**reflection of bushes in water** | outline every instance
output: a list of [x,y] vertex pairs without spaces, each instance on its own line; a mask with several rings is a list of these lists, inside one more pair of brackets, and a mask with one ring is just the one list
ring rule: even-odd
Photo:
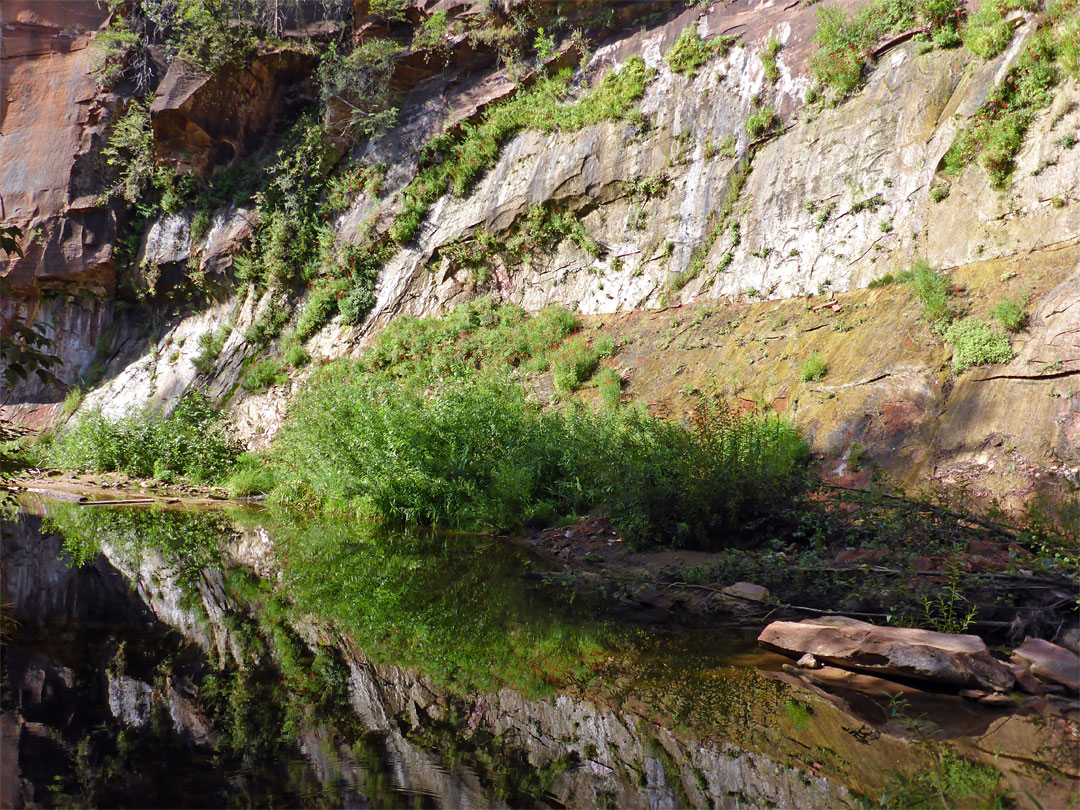
[[140,552],[145,549],[153,549],[161,553],[181,581],[188,581],[198,575],[200,568],[217,564],[221,546],[236,535],[235,527],[225,515],[219,513],[137,508],[90,507],[51,501],[43,531],[57,531],[65,536],[64,550],[76,565],[81,566],[91,563],[105,542],[138,566]]
[[271,608],[292,610],[331,622],[375,662],[416,668],[436,681],[461,688],[496,689],[508,684],[531,694],[550,694],[556,686],[581,679],[600,652],[597,633],[568,623],[538,607],[519,576],[523,561],[515,553],[477,547],[476,538],[453,538],[427,534],[385,535],[349,521],[316,523],[275,533],[284,584],[293,604]]
[[992,766],[975,763],[963,758],[950,746],[926,741],[922,743],[935,765],[910,776],[893,770],[890,774],[889,787],[874,800],[865,794],[861,797],[866,805],[897,810],[936,810],[943,807],[1010,807],[1009,794],[999,788],[1001,772]]
[[275,493],[278,502],[366,512],[392,521],[469,528],[513,529],[530,518],[549,519],[606,504],[624,536],[636,546],[665,543],[711,548],[743,521],[771,508],[801,487],[800,467],[807,454],[806,445],[790,425],[777,417],[739,414],[714,405],[700,405],[689,428],[630,409],[596,413],[580,408],[544,411],[528,400],[522,387],[492,379],[450,380],[425,392],[365,373],[346,361],[330,366],[298,397],[276,447],[282,481]]

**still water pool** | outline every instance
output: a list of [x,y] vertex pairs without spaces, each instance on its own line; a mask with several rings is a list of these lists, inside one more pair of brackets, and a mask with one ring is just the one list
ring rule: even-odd
[[788,671],[782,658],[757,651],[753,637],[703,630],[630,626],[605,620],[603,608],[533,574],[546,566],[512,544],[478,536],[396,532],[357,522],[305,521],[265,511],[158,509],[27,500],[17,522],[3,525],[2,806],[185,807],[747,807],[972,806],[1055,801],[1077,786],[1067,764],[1070,727],[973,707],[956,698],[864,683],[825,688]]

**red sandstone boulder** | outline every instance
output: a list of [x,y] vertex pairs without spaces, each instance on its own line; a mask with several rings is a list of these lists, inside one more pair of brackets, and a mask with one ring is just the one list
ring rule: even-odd
[[883,627],[844,617],[832,617],[794,622],[773,622],[764,629],[758,640],[763,646],[794,658],[799,658],[808,653],[821,662],[845,668],[865,671],[884,676],[893,676],[931,681],[957,688],[971,687],[995,691],[1006,691],[1015,684],[1015,676],[1007,667],[991,655],[981,638],[971,635],[957,635],[910,628]]
[[1074,693],[1080,692],[1080,656],[1064,648],[1045,640],[1028,637],[1022,646],[1014,651],[1013,656],[1028,665],[1032,674],[1042,680],[1062,685]]

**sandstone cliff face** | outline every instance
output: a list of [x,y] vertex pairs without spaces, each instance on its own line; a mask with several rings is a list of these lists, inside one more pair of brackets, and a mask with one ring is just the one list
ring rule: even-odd
[[[949,196],[937,203],[929,195],[952,139],[1019,54],[1036,21],[1024,19],[1005,53],[985,63],[961,49],[929,51],[907,42],[881,55],[860,91],[835,107],[804,105],[815,9],[797,7],[764,9],[741,2],[693,9],[639,31],[612,36],[593,54],[582,75],[591,80],[638,54],[656,71],[639,106],[650,125],[603,124],[550,135],[526,131],[504,143],[497,162],[467,195],[436,201],[414,241],[396,252],[380,272],[374,308],[357,328],[331,322],[306,347],[316,359],[356,354],[376,331],[401,314],[432,314],[486,292],[535,310],[554,302],[575,306],[622,340],[616,361],[626,373],[630,393],[676,416],[692,391],[721,391],[788,411],[838,475],[856,474],[852,446],[910,487],[935,479],[1023,500],[1043,481],[1075,479],[1080,465],[1079,312],[1072,303],[1080,296],[1080,150],[1062,145],[1080,126],[1080,85],[1073,79],[1059,85],[1053,105],[1038,115],[1018,156],[1010,190],[996,191],[976,164],[949,180]],[[243,332],[265,307],[304,305],[280,296],[241,300],[225,294],[218,304],[191,316],[178,313],[151,335],[125,320],[117,324],[107,350],[107,381],[87,402],[117,416],[150,401],[167,404],[197,383],[230,400],[241,434],[255,447],[264,446],[280,423],[290,391],[280,388],[256,396],[234,391],[250,348]],[[416,173],[418,148],[438,132],[515,92],[515,79],[480,48],[469,58],[462,52],[431,73],[405,60],[394,81],[407,91],[397,129],[361,148],[356,158],[389,166],[381,197],[361,193],[336,223],[339,242],[351,239],[366,220],[385,230],[399,204],[394,196]],[[170,72],[153,103],[159,155],[203,171],[225,156],[247,149],[304,72],[296,57],[270,54],[242,73],[208,78]],[[970,314],[984,315],[1000,292],[1031,294],[1030,326],[1013,340],[1018,354],[1011,363],[953,375],[946,346],[928,330],[901,289],[865,290],[870,281],[907,267],[916,256],[953,272]],[[518,264],[493,257],[485,280],[447,260],[445,248],[485,230],[499,237],[541,202],[574,211],[603,250],[594,258],[567,240]],[[250,210],[215,211],[211,231],[193,245],[190,210],[155,222],[142,243],[138,261],[182,272],[192,260],[224,277],[251,224]],[[670,70],[663,56],[688,25],[705,37],[735,32],[742,41],[689,77]],[[112,309],[107,293],[78,324],[70,304],[42,310],[67,319],[72,369],[86,363]],[[745,119],[757,105],[770,105],[783,116],[780,134],[751,150]],[[201,375],[194,366],[199,337],[233,325],[213,372]],[[824,354],[831,372],[820,386],[797,381],[798,364],[811,350]],[[776,83],[767,81],[758,53],[770,35],[781,40]],[[709,242],[729,190],[742,182],[724,232]],[[360,39],[381,31],[358,3],[356,32]],[[42,255],[26,263],[41,280],[55,272]],[[105,269],[95,242],[80,261]],[[634,184],[656,178],[661,189],[643,195]],[[434,8],[410,3],[408,15],[420,20]],[[685,271],[705,247],[703,268],[695,276]],[[450,5],[451,17],[475,12],[468,4]],[[708,331],[723,317],[737,325]],[[618,5],[611,31],[627,10]]]

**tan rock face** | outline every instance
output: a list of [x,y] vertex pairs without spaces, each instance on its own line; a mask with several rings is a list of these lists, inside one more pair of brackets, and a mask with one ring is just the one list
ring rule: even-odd
[[759,643],[770,649],[798,658],[808,653],[820,661],[838,666],[880,674],[930,681],[954,687],[975,686],[996,691],[1006,691],[1016,680],[1008,668],[991,656],[984,642],[977,636],[948,634],[909,628],[882,627],[843,617],[823,618],[796,622],[772,622],[759,636]]

